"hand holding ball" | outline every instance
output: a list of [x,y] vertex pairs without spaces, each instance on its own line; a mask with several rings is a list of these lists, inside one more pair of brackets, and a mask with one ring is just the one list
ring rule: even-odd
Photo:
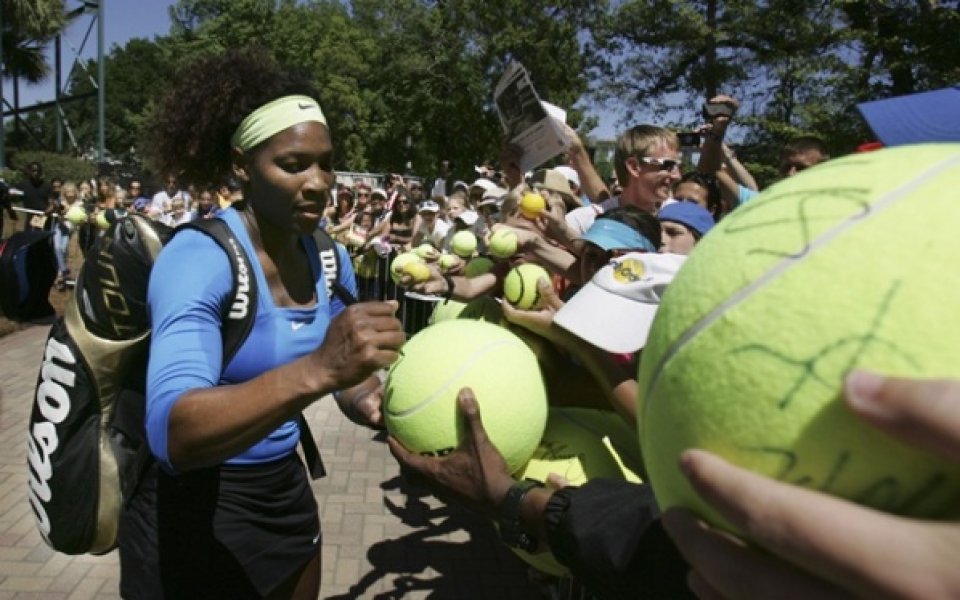
[[403,267],[403,273],[410,276],[414,283],[419,283],[424,282],[430,279],[431,273],[430,268],[425,263],[413,261],[409,261]]
[[401,278],[405,272],[405,268],[408,264],[415,263],[422,263],[423,261],[417,254],[410,252],[405,252],[395,257],[390,266],[390,274],[392,279],[395,284],[399,284]]
[[534,310],[540,307],[541,297],[538,287],[538,281],[542,278],[550,280],[550,275],[544,268],[532,263],[524,263],[514,268],[507,274],[503,284],[503,297],[518,309],[525,310]]
[[477,237],[470,231],[464,230],[456,233],[451,240],[451,247],[454,253],[463,258],[468,258],[472,257],[476,250],[477,246]]

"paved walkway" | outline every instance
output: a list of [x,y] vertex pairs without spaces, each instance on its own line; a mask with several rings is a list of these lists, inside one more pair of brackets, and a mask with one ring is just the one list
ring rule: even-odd
[[[359,598],[516,599],[537,598],[537,590],[528,584],[525,565],[499,543],[489,522],[462,511],[449,508],[403,481],[382,437],[346,421],[331,400],[318,402],[306,413],[330,474],[313,486],[320,506],[324,534],[322,598],[342,600]],[[118,560],[115,552],[102,557],[61,555],[50,550],[39,537],[26,496],[26,423],[47,327],[31,327],[0,339],[0,600],[43,599],[118,599]]]

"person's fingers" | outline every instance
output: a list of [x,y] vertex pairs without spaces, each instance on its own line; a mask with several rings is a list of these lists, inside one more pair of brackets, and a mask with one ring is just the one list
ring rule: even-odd
[[663,516],[664,527],[685,559],[693,568],[696,575],[688,579],[691,589],[701,598],[776,598],[780,600],[817,598],[824,599],[847,597],[831,585],[805,574],[791,566],[753,550],[732,536],[709,526],[684,509],[670,509]]
[[559,489],[569,486],[569,480],[565,477],[559,474],[555,473],[549,473],[546,479],[546,485],[552,489]]
[[548,279],[541,277],[538,281],[538,290],[541,296],[541,306],[555,310],[559,310],[564,304],[557,294],[555,289],[552,284]]
[[488,441],[487,434],[483,426],[479,408],[476,398],[472,390],[467,387],[463,387],[459,392],[457,398],[457,403],[461,414],[464,419],[470,435],[464,437],[464,442],[468,442],[477,447],[479,447]]
[[847,377],[844,384],[845,397],[848,404],[857,414],[879,428],[911,444],[945,456],[955,461],[960,461],[960,381],[946,380],[923,380],[888,377],[865,371],[853,371]]
[[[890,595],[894,589],[902,594],[922,580],[947,580],[960,591],[960,575],[952,565],[960,558],[960,526],[945,523],[927,524],[884,513],[821,493],[779,482],[735,466],[705,451],[687,450],[681,457],[682,469],[698,494],[750,540],[772,553],[811,573],[848,589],[869,591],[874,595]],[[930,573],[925,577],[918,577],[918,573]]]

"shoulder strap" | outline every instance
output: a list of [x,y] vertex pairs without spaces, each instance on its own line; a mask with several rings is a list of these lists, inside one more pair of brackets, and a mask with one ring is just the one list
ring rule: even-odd
[[230,261],[233,283],[231,293],[231,302],[225,305],[222,312],[223,356],[222,365],[226,366],[235,355],[252,330],[256,313],[258,293],[256,278],[252,271],[248,255],[227,224],[221,219],[214,218],[195,221],[180,225],[174,233],[184,229],[193,229],[207,234],[221,246]]
[[340,263],[341,257],[335,241],[324,229],[317,228],[313,234],[317,247],[326,282],[328,297],[335,295],[347,306],[356,303],[356,298],[340,282],[339,278],[341,267]]

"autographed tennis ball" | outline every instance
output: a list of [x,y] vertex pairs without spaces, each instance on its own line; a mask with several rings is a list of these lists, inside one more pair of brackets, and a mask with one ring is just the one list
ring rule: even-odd
[[546,206],[545,200],[541,194],[534,192],[527,192],[520,198],[519,206],[521,214],[528,219],[535,219],[545,210]]
[[405,271],[405,267],[409,264],[414,263],[422,263],[423,261],[418,255],[412,252],[405,252],[396,256],[391,263],[390,268],[390,275],[395,284],[398,284]]
[[65,216],[66,220],[76,225],[82,224],[86,222],[88,217],[86,210],[80,205],[73,205],[66,211]]
[[[545,388],[535,356],[520,339],[504,328],[482,321],[455,319],[431,325],[413,336],[403,347],[400,357],[390,369],[384,388],[384,420],[388,431],[410,451],[430,456],[443,456],[453,451],[464,435],[456,401],[459,390],[464,387],[472,388],[479,405],[484,427],[491,441],[503,456],[511,473],[523,466],[534,452],[543,433],[547,417],[547,404]],[[451,339],[461,344],[459,351],[451,351]]]
[[522,310],[533,310],[539,307],[541,296],[537,285],[540,278],[550,279],[549,273],[541,266],[531,263],[525,263],[513,268],[504,279],[503,288],[503,295],[506,300],[516,307]]
[[863,368],[892,376],[923,378],[959,378],[960,372],[956,343],[960,328],[960,313],[949,299],[960,289],[960,269],[949,268],[960,254],[960,240],[955,231],[960,211],[955,195],[943,191],[960,187],[960,143],[897,147],[833,160],[782,181],[726,217],[700,243],[666,291],[644,351],[639,374],[638,428],[649,479],[662,507],[686,506],[715,524],[730,526],[692,490],[678,467],[678,457],[685,448],[698,447],[774,479],[835,495],[884,511],[921,518],[951,518],[960,514],[960,466],[888,436],[856,417],[842,401],[842,380],[851,369]]
[[465,230],[455,233],[451,240],[451,247],[455,254],[463,258],[470,258],[476,250],[477,244],[477,237],[470,231]]
[[517,252],[518,242],[518,237],[516,233],[510,229],[498,229],[491,235],[488,246],[490,254],[494,255],[495,257],[504,259],[512,257]]
[[429,280],[431,273],[429,268],[425,263],[416,261],[410,261],[403,265],[403,273],[410,276],[415,283],[423,282]]
[[[541,440],[529,461],[516,476],[522,479],[531,479],[545,483],[551,473],[564,477],[571,486],[579,486],[592,479],[600,477],[618,479],[638,483],[641,461],[634,431],[615,413],[591,409],[554,407],[550,409],[545,431]],[[569,570],[558,562],[549,552],[535,554],[516,549],[512,549],[520,558],[541,571],[556,576],[569,576]]]
[[466,266],[464,271],[464,275],[469,278],[478,276],[489,272],[495,263],[489,258],[484,256],[479,256],[470,260]]

